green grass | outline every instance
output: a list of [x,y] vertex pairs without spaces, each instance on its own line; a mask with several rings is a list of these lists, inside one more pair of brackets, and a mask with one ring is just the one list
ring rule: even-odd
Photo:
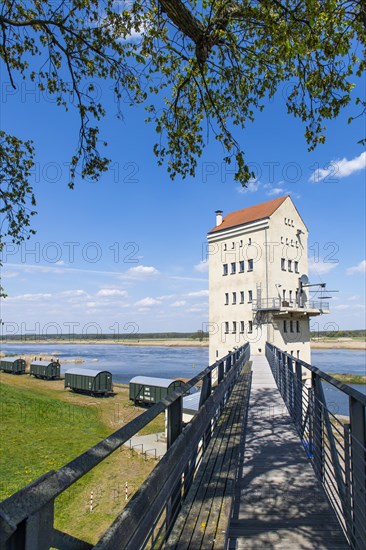
[[0,430],[0,460],[1,482],[0,499],[3,499],[51,469],[57,469],[108,435],[107,428],[99,420],[93,407],[64,402],[30,389],[19,388],[6,384],[0,384],[0,396],[1,402],[0,417],[1,421]]
[[[0,500],[4,499],[48,471],[56,470],[89,448],[137,415],[139,411],[129,404],[127,388],[120,387],[117,398],[98,400],[96,408],[94,399],[64,391],[62,383],[42,382],[23,376],[2,375],[5,383],[0,383]],[[94,545],[125,505],[125,483],[128,481],[130,496],[136,491],[155,465],[155,461],[133,453],[126,447],[121,447],[57,498],[55,502],[55,527]],[[164,415],[146,428],[151,431],[164,425]],[[93,490],[95,509],[90,512],[88,503]]]
[[338,380],[343,383],[348,384],[366,384],[366,376],[362,375],[355,375],[343,373],[329,373],[330,375]]

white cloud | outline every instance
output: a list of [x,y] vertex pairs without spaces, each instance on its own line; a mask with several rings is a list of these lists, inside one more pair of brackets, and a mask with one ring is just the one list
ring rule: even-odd
[[72,297],[85,296],[88,294],[83,290],[78,289],[76,290],[71,290],[63,291],[59,294],[64,297]]
[[99,290],[96,295],[100,297],[125,297],[127,296],[127,292],[123,290],[115,289],[111,289],[105,288]]
[[160,273],[157,269],[152,266],[148,266],[140,265],[129,269],[126,274],[129,276],[136,277],[145,277],[156,276],[160,274]]
[[205,306],[194,306],[186,310],[187,313],[200,313],[200,314],[208,312],[207,311],[207,305],[203,305]]
[[256,178],[249,180],[245,187],[239,186],[241,187],[237,187],[237,191],[241,194],[244,194],[250,192],[255,192],[259,189],[260,183],[260,181]]
[[157,297],[158,300],[168,300],[172,299],[176,297],[176,294],[172,294],[168,295],[162,295]]
[[322,275],[327,273],[337,267],[338,263],[318,261],[318,262],[314,261],[314,258],[309,258],[308,263],[309,273],[317,274],[318,275]]
[[192,297],[208,297],[209,293],[209,291],[207,290],[200,290],[202,291],[191,292],[187,294],[187,296]]
[[179,300],[171,304],[171,307],[182,307],[186,305],[186,301],[182,300]]
[[334,306],[333,305],[332,310],[345,310],[350,308],[352,306],[345,304],[340,304],[338,305]]
[[8,272],[5,271],[1,273],[1,277],[5,279],[6,278],[14,278],[18,276],[19,274],[19,272],[12,271],[8,271]]
[[12,296],[10,296],[6,299],[9,301],[34,301],[47,300],[51,298],[53,294],[47,293],[37,293],[35,294],[27,294]]
[[347,269],[347,275],[351,275],[361,273],[366,273],[366,260],[362,260],[358,265],[351,267]]
[[195,270],[202,273],[208,272],[208,262],[207,260],[205,261],[203,260],[194,266],[194,268]]
[[156,305],[160,305],[161,303],[162,302],[158,300],[150,297],[146,297],[146,298],[140,300],[135,303],[135,306],[140,307],[150,307]]
[[267,192],[268,197],[269,196],[274,196],[279,195],[286,194],[286,190],[284,188],[276,187],[271,189]]
[[310,176],[309,181],[313,183],[317,183],[323,180],[329,176],[330,180],[335,181],[342,178],[347,177],[352,174],[358,171],[362,170],[366,168],[366,150],[359,155],[353,159],[349,160],[345,159],[347,158],[332,160],[326,168],[320,168],[314,171]]

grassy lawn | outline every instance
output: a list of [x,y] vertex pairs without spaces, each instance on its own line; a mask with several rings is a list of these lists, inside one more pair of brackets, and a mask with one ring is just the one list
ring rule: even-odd
[[357,375],[342,373],[330,373],[331,377],[332,376],[341,382],[347,384],[366,384],[366,376],[362,375]]
[[[77,456],[117,429],[143,412],[128,401],[128,387],[115,385],[116,396],[112,398],[93,398],[63,390],[63,381],[44,381],[33,379],[27,375],[19,376],[1,374],[0,381],[1,422],[0,429],[0,501],[48,471],[57,469]],[[114,453],[55,500],[55,527],[94,544],[125,505],[125,483],[128,482],[130,496],[141,484],[155,465],[155,461],[130,453],[129,449],[123,448]],[[145,428],[144,433],[152,433],[164,430],[164,419],[162,415]],[[89,511],[90,491],[94,493],[94,511]]]

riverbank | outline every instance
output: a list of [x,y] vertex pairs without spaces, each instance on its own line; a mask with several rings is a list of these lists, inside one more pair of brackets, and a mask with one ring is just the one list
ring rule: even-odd
[[[105,345],[128,346],[163,347],[184,347],[207,348],[209,345],[208,340],[182,339],[130,339],[126,340],[120,339],[95,339],[91,340],[79,339],[62,340],[56,339],[48,340],[43,340],[39,339],[35,340],[12,340],[5,342],[0,342],[0,347],[7,344],[14,345],[68,345],[72,344],[79,345]],[[324,339],[311,340],[311,349],[331,349],[366,350],[366,341],[353,339],[333,338],[328,340]]]
[[366,350],[366,342],[361,340],[357,340],[349,339],[346,340],[342,339],[331,339],[327,340],[311,340],[311,349],[334,349],[357,350]]
[[130,339],[126,340],[120,339],[92,339],[88,340],[84,339],[72,339],[68,340],[50,339],[45,340],[39,339],[35,340],[27,339],[26,341],[22,340],[11,340],[4,342],[0,342],[0,350],[2,345],[69,345],[73,344],[78,345],[109,345],[132,346],[138,346],[155,347],[159,346],[164,347],[208,347],[208,340],[203,341],[192,339],[185,339]]

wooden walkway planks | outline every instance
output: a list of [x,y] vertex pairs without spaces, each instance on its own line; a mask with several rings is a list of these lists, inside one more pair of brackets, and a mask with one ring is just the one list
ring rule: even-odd
[[349,548],[335,516],[317,479],[289,416],[278,390],[266,358],[261,356],[253,356],[253,376],[245,444],[243,443],[240,469],[234,502],[233,515],[229,530],[229,548],[240,550],[286,550],[327,549],[332,550]]
[[165,546],[166,549],[186,549],[209,548],[221,550],[225,547],[234,494],[241,434],[246,410],[247,394],[250,382],[250,362],[243,370],[234,388],[216,427],[201,464],[169,538]]

